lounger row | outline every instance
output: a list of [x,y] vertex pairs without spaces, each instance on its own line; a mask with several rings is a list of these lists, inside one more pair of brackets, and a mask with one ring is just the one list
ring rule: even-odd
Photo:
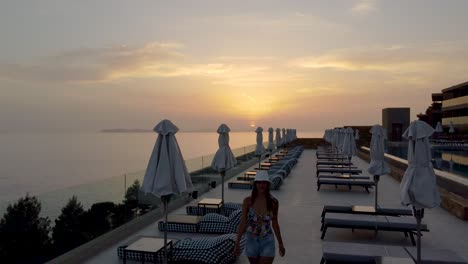
[[[272,182],[269,190],[278,190],[282,184],[284,180],[289,174],[292,169],[297,163],[298,159],[302,153],[304,147],[300,146],[288,151],[288,154],[283,157],[277,162],[271,165],[268,173]],[[252,189],[254,176],[257,173],[254,171],[245,173],[253,176],[248,179],[240,177],[236,180],[228,182],[228,188],[235,189]]]

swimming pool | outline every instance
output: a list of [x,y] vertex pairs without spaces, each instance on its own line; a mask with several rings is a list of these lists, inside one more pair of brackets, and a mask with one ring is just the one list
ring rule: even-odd
[[[464,148],[458,148],[458,149],[442,147],[436,146],[438,147],[433,146],[431,150],[432,150],[432,160],[434,168],[439,170],[448,172],[466,177],[468,177],[468,149]],[[407,146],[388,146],[386,153],[400,158],[407,159]]]

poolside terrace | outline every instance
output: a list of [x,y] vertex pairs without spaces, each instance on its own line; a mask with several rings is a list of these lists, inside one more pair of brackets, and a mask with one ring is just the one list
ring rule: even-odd
[[[286,250],[286,256],[282,258],[277,256],[274,263],[319,263],[322,255],[322,242],[327,241],[333,241],[402,246],[411,246],[411,241],[400,232],[396,232],[356,230],[352,232],[348,229],[329,229],[324,240],[320,239],[321,213],[324,205],[373,205],[374,193],[372,188],[370,194],[360,187],[353,187],[350,192],[347,187],[339,187],[336,191],[334,186],[322,186],[321,191],[316,191],[316,160],[315,149],[305,149],[298,162],[284,182],[280,190],[271,192],[280,201],[279,221]],[[468,223],[450,214],[442,208],[435,208],[430,210],[426,210],[423,222],[427,224],[430,232],[424,232],[422,239],[422,251],[432,248],[450,249],[468,261]],[[157,230],[157,222],[162,219],[156,219],[153,223],[137,231],[127,238],[117,242],[84,262],[89,264],[100,263],[123,263],[117,256],[117,247],[126,244],[137,236],[141,235],[163,237],[162,233]],[[379,185],[379,205],[394,208],[404,208],[400,205],[399,192],[399,183],[394,178],[382,176]],[[225,182],[225,202],[242,202],[242,199],[250,194],[250,190],[229,189]],[[202,195],[197,199],[222,197],[220,186]],[[167,238],[180,239],[188,237],[207,236],[202,234],[176,233],[169,233]],[[368,163],[357,157],[353,157],[353,163],[366,174]],[[185,214],[185,205],[171,213],[175,214]],[[246,256],[241,256],[236,263],[248,263]],[[136,263],[131,261],[127,263]]]

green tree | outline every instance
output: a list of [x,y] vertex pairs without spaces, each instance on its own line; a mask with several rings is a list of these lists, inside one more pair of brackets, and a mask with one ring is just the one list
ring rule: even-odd
[[146,212],[150,209],[150,205],[154,200],[154,196],[148,194],[144,194],[141,190],[141,185],[139,180],[135,180],[133,184],[127,189],[125,196],[124,203],[129,209],[133,211],[132,215],[127,215],[127,221],[133,217],[137,211],[141,214]]
[[82,225],[83,217],[85,212],[81,203],[78,201],[76,196],[73,196],[68,202],[62,209],[61,214],[55,221],[55,225],[53,229],[52,237],[56,254],[59,255],[64,253],[88,241],[88,239],[83,231],[83,223]]
[[89,210],[87,210],[83,216],[83,229],[88,235],[92,239],[97,237],[107,232],[112,229],[111,219],[113,211],[115,207],[115,204],[111,202],[102,202],[93,204]]
[[139,192],[141,188],[141,184],[140,184],[139,180],[135,180],[133,184],[127,189],[125,196],[124,204],[125,204],[132,209],[137,207],[139,202]]
[[20,198],[17,203],[8,206],[7,210],[0,222],[0,258],[3,263],[40,263],[44,262],[50,258],[51,246],[51,240],[49,236],[50,230],[50,221],[48,218],[40,217],[41,205],[37,198],[33,196],[26,195],[24,198]]

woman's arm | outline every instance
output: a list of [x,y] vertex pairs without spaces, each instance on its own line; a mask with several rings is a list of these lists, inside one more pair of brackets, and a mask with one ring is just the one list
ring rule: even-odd
[[238,229],[236,242],[234,250],[234,254],[236,255],[240,255],[240,241],[242,237],[242,235],[246,232],[247,224],[248,211],[250,206],[250,197],[246,197],[243,202],[242,208],[242,212],[240,222]]
[[283,257],[285,254],[285,250],[282,238],[279,224],[278,219],[279,202],[276,200],[274,204],[273,211],[272,223],[272,227],[273,229],[278,242],[279,252],[281,257]]

